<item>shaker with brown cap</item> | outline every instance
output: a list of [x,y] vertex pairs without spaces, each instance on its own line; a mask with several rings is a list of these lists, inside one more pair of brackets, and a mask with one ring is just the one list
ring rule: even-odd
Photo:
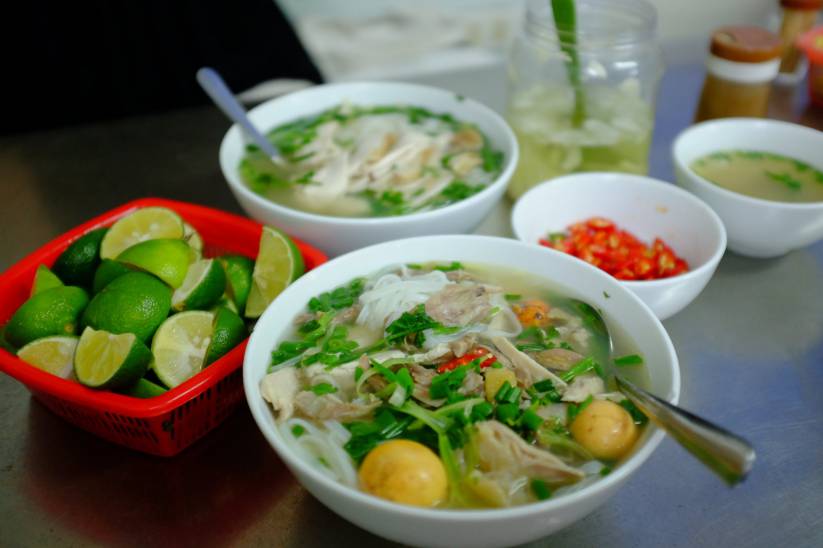
[[782,48],[780,38],[763,28],[752,26],[731,26],[717,29],[712,35],[710,45],[710,52],[706,61],[707,73],[696,114],[695,121],[726,117],[766,117],[771,81],[777,76]]
[[783,12],[780,35],[784,45],[778,80],[788,83],[794,83],[802,79],[806,69],[801,64],[801,54],[795,46],[797,39],[804,33],[811,29],[815,22],[819,11],[823,8],[823,0],[779,0]]

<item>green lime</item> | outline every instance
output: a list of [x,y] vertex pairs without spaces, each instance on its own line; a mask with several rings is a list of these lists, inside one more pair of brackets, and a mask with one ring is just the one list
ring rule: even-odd
[[117,257],[118,262],[135,267],[155,275],[173,288],[179,288],[184,280],[189,267],[191,250],[183,240],[177,239],[153,239],[136,244],[127,249]]
[[198,260],[202,258],[204,244],[201,235],[189,224],[184,222],[184,234],[183,239],[193,251],[194,260]]
[[245,316],[249,318],[256,318],[260,316],[268,305],[290,284],[298,278],[305,271],[302,256],[293,241],[281,231],[272,227],[264,226],[262,231],[257,259],[254,266],[252,284],[245,310]]
[[247,330],[244,321],[234,312],[226,308],[218,308],[215,313],[212,338],[206,354],[205,365],[209,365],[227,353],[243,340],[247,335]]
[[100,228],[87,233],[76,240],[60,255],[52,266],[53,272],[66,284],[87,287],[91,286],[94,273],[100,261],[100,254],[101,242],[107,233],[108,228]]
[[30,297],[36,294],[55,287],[59,287],[64,285],[57,275],[56,275],[44,265],[39,265],[36,271],[32,287]]
[[172,294],[172,307],[177,311],[188,310],[207,309],[216,303],[224,293],[226,285],[226,278],[223,270],[219,263],[212,259],[201,259],[190,266],[186,277],[182,285]]
[[225,255],[217,258],[226,273],[227,283],[227,294],[233,300],[236,307],[236,311],[241,312],[244,310],[252,283],[252,278],[254,267],[254,261],[247,257],[240,255]]
[[158,377],[167,387],[172,388],[177,386],[201,371],[204,366],[206,353],[211,341],[215,313],[201,311],[188,311],[170,316],[158,329],[152,341],[152,352],[154,357],[152,367]]
[[120,391],[125,395],[137,398],[149,398],[159,396],[166,393],[167,389],[145,378],[141,378],[136,381],[138,382]]
[[114,333],[133,333],[143,341],[147,341],[168,315],[171,304],[171,289],[157,278],[143,272],[130,272],[117,278],[104,287],[90,302],[82,317],[83,324],[97,329],[101,329]]
[[112,281],[120,276],[133,271],[133,270],[124,264],[112,259],[103,259],[96,271],[93,280],[92,289],[94,294],[98,293],[107,285]]
[[7,324],[5,335],[8,342],[19,348],[36,339],[54,335],[71,335],[77,333],[79,320],[83,310],[89,302],[86,292],[82,288],[71,286],[63,286],[46,290],[31,297],[19,307]]
[[220,308],[226,308],[236,314],[239,314],[238,309],[234,301],[228,295],[228,293],[224,293],[218,301],[210,309],[210,311],[215,312]]
[[79,337],[73,336],[51,336],[34,340],[26,345],[17,352],[17,356],[22,360],[42,370],[65,379],[71,378],[73,371],[73,360]]
[[184,234],[183,221],[176,213],[169,209],[161,207],[149,207],[139,209],[114,223],[102,241],[100,249],[100,258],[105,259],[113,259],[120,255],[126,249],[140,242],[159,238],[174,239],[181,239]]
[[3,325],[5,326],[0,327],[0,348],[8,352],[13,355],[16,353],[16,348],[7,341],[5,334],[7,326]]
[[74,357],[74,365],[75,373],[80,383],[93,388],[116,388],[130,385],[145,374],[152,356],[147,346],[132,333],[115,334],[105,331],[86,327],[81,336]]

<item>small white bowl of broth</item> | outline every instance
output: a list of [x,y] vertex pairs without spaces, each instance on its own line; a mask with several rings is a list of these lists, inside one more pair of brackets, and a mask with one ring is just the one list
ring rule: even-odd
[[514,135],[502,118],[486,106],[461,95],[441,89],[402,83],[346,83],[317,86],[263,103],[249,112],[250,119],[282,153],[276,164],[245,140],[237,124],[226,133],[220,148],[220,165],[229,187],[245,211],[255,219],[281,227],[333,255],[383,241],[416,235],[462,233],[473,231],[500,199],[517,163],[518,149]]
[[760,119],[732,118],[699,123],[686,130],[675,140],[672,150],[678,184],[701,198],[715,210],[722,220],[728,233],[728,246],[733,252],[750,257],[765,258],[780,256],[792,250],[807,246],[823,238],[823,132],[790,123]]

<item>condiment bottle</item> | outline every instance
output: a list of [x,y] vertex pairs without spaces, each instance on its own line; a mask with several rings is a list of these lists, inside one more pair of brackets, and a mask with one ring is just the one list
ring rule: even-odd
[[706,64],[707,72],[695,118],[697,122],[710,119],[728,117],[766,117],[770,85],[777,75],[780,63],[781,41],[776,35],[761,27],[749,26],[735,26],[718,28],[712,35]]
[[797,39],[804,33],[811,29],[815,22],[819,11],[823,8],[823,0],[779,0],[783,11],[782,21],[780,29],[780,36],[784,45],[778,80],[787,83],[795,83],[801,79],[805,70],[803,65],[800,51],[795,46]]
[[809,61],[808,82],[808,86],[811,102],[816,105],[823,107],[823,25],[803,34],[797,42],[797,47],[805,53]]

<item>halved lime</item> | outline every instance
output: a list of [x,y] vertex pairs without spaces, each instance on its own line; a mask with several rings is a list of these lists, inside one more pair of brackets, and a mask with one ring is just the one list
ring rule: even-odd
[[116,388],[131,385],[144,375],[151,360],[151,353],[144,343],[131,333],[115,334],[87,327],[83,332],[78,343],[74,358],[75,373],[80,383],[93,388]]
[[174,211],[161,207],[149,207],[140,209],[116,222],[102,240],[99,256],[103,259],[114,259],[129,247],[143,241],[162,238],[173,239],[181,239],[184,234],[183,221]]
[[56,335],[71,335],[77,333],[80,317],[89,302],[86,292],[82,288],[71,286],[62,286],[49,289],[34,295],[21,305],[10,319],[6,327],[5,333],[6,341],[19,348],[36,339]]
[[213,328],[212,340],[207,350],[205,361],[205,365],[208,365],[220,358],[232,349],[246,337],[247,331],[244,321],[234,312],[226,308],[218,308],[215,313]]
[[93,293],[98,293],[107,285],[112,281],[120,276],[134,271],[124,264],[115,260],[107,259],[103,259],[95,273],[92,286]]
[[245,310],[245,316],[249,318],[256,318],[260,316],[268,305],[290,284],[303,273],[304,267],[302,256],[293,241],[281,231],[272,227],[265,226],[262,231],[258,255],[255,264],[252,279],[252,284]]
[[125,395],[137,398],[149,398],[159,396],[164,394],[169,390],[145,378],[139,378],[137,382],[121,391]]
[[26,345],[18,351],[17,356],[22,360],[42,370],[65,379],[71,378],[73,371],[73,361],[79,338],[75,336],[50,336],[33,341]]
[[155,275],[173,288],[179,288],[184,280],[190,264],[191,250],[183,240],[177,239],[154,239],[135,244],[127,249],[117,257],[118,261],[127,265],[135,267]]
[[167,387],[172,388],[182,383],[201,371],[204,365],[206,353],[212,338],[214,314],[206,311],[189,311],[173,315],[164,322],[156,332],[152,342],[152,351],[154,358],[151,366],[159,378]]
[[225,255],[217,258],[225,270],[227,281],[227,295],[233,300],[236,307],[235,311],[242,312],[245,308],[252,282],[252,278],[254,267],[254,261],[247,257],[240,255]]
[[207,309],[216,303],[224,293],[226,286],[226,277],[221,265],[213,259],[203,259],[194,263],[189,267],[188,272],[181,286],[172,295],[172,307],[177,311],[186,310]]
[[204,244],[201,235],[189,224],[184,222],[184,234],[183,238],[192,250],[193,252],[193,262],[202,258]]
[[55,287],[59,287],[64,285],[60,278],[56,275],[44,265],[39,265],[36,271],[30,295],[31,296],[44,291]]
[[75,241],[60,255],[52,266],[53,272],[66,284],[90,287],[96,269],[100,261],[101,242],[107,233],[108,228],[102,228],[86,233]]
[[171,288],[153,276],[142,272],[130,272],[117,278],[104,287],[90,302],[82,316],[83,325],[116,333],[133,333],[146,342],[169,314],[171,303]]

